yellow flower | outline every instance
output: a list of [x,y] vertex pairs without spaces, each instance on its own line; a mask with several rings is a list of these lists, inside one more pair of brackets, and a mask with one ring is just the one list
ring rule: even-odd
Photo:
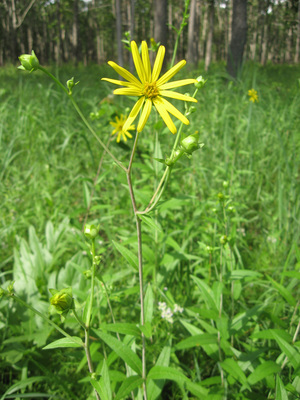
[[120,75],[127,80],[126,81],[104,78],[102,79],[115,84],[124,86],[125,87],[114,90],[114,94],[133,96],[137,96],[139,98],[132,109],[123,128],[126,131],[137,117],[140,110],[142,110],[136,131],[141,132],[145,125],[149,117],[153,104],[167,126],[173,134],[177,131],[175,126],[169,114],[171,114],[188,126],[189,120],[176,108],[164,97],[186,101],[197,102],[197,100],[189,96],[168,90],[198,82],[194,79],[186,79],[167,83],[186,63],[185,59],[179,62],[159,78],[165,54],[165,47],[160,45],[152,71],[151,70],[148,47],[145,41],[142,42],[142,58],[140,56],[137,45],[133,40],[131,43],[131,49],[135,66],[139,80],[128,71],[111,61],[107,63]]
[[249,100],[250,102],[251,100],[254,104],[256,100],[258,103],[258,95],[256,90],[252,89],[250,90],[248,90]]
[[132,139],[132,135],[127,131],[136,129],[134,125],[129,126],[125,131],[124,126],[124,124],[126,120],[126,118],[122,113],[120,116],[120,119],[117,115],[115,119],[117,121],[115,122],[110,122],[111,125],[115,128],[112,133],[112,135],[118,134],[117,135],[117,143],[119,143],[122,137],[125,142],[127,141],[127,137]]

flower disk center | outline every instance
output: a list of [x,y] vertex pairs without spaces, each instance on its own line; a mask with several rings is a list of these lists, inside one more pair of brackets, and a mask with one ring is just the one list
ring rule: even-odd
[[145,82],[143,90],[143,96],[144,94],[146,98],[152,99],[159,95],[159,91],[157,87],[156,86],[156,82],[151,83]]

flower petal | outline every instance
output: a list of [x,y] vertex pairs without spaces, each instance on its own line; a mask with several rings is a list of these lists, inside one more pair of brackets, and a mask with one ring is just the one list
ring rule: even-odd
[[187,125],[189,125],[189,121],[180,111],[164,98],[160,98],[161,101],[167,111],[178,119],[182,122]]
[[[195,98],[185,95],[182,94],[177,92],[164,90],[160,90],[159,92],[161,96],[166,97],[172,98],[180,100],[193,102],[197,102],[197,100]],[[125,88],[124,90],[126,90]]]
[[183,60],[179,62],[163,75],[157,82],[157,86],[159,86],[165,83],[171,79],[181,68],[185,66],[186,62],[187,61]]
[[[135,76],[133,75],[128,71],[125,68],[121,67],[112,61],[109,61],[108,63],[117,73],[130,82],[138,86],[141,86],[141,84]],[[107,78],[103,78],[101,79],[105,79]]]
[[185,80],[180,80],[167,83],[163,84],[159,86],[159,89],[166,90],[166,89],[170,89],[183,86],[190,84],[198,83],[196,79],[183,79]]
[[152,81],[151,80],[151,68],[149,56],[149,52],[148,47],[146,41],[143,41],[142,44],[142,58],[145,74],[145,80],[148,82]]
[[141,59],[136,42],[132,41],[131,44],[131,48],[133,59],[137,73],[142,83],[146,82],[145,81],[145,72],[143,64],[141,60]]
[[141,96],[142,94],[141,90],[137,88],[131,87],[133,88],[129,87],[131,88],[122,88],[116,89],[112,92],[115,94],[119,95],[136,96]]
[[165,107],[161,101],[161,98],[157,97],[158,98],[155,98],[153,102],[157,110],[167,126],[174,135],[177,131],[177,130],[172,120]]
[[141,97],[135,104],[130,113],[123,127],[123,130],[126,131],[128,130],[128,127],[130,127],[137,116],[144,103],[145,99],[145,97]]
[[152,82],[156,81],[161,71],[162,65],[164,60],[165,52],[165,48],[164,46],[160,46],[157,54],[153,68],[152,75]]
[[102,78],[101,80],[107,81],[114,84],[122,86],[131,87],[133,86],[136,87],[138,86],[136,85],[131,82],[124,81],[118,80],[107,78]]
[[137,129],[138,132],[141,132],[143,129],[149,117],[152,107],[152,101],[149,99],[147,99],[144,106],[142,113],[140,117]]

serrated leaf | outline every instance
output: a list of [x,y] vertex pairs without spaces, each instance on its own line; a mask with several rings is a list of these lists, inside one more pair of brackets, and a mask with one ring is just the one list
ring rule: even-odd
[[216,335],[208,334],[199,334],[190,337],[181,341],[177,344],[175,346],[175,350],[179,350],[191,348],[209,344],[217,344],[217,337]]
[[137,337],[141,336],[139,328],[134,324],[126,323],[117,323],[113,324],[101,324],[101,330],[104,331],[116,332],[122,334],[129,335]]
[[248,384],[253,385],[265,378],[271,375],[278,373],[281,369],[279,365],[272,361],[266,361],[258,366],[248,377]]
[[122,384],[114,400],[119,400],[123,399],[132,391],[136,388],[141,386],[143,384],[143,380],[140,376],[136,375],[128,377],[127,377]]
[[57,341],[52,342],[43,348],[43,350],[45,350],[57,348],[66,348],[81,347],[84,345],[83,344],[82,340],[78,337],[74,337],[68,337],[56,340]]
[[101,339],[127,364],[136,372],[141,375],[142,375],[142,363],[139,357],[126,345],[112,336],[106,333],[102,332],[98,330],[93,330],[96,334]]
[[122,245],[114,241],[112,241],[112,242],[116,248],[131,266],[137,271],[138,271],[138,257],[125,247]]

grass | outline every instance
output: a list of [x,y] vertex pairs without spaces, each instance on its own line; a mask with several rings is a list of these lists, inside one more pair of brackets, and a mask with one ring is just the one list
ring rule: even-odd
[[[163,350],[170,353],[170,365],[200,385],[205,394],[168,380],[161,394],[162,399],[202,398],[209,399],[298,399],[300,394],[298,323],[299,319],[300,217],[299,213],[300,107],[299,66],[265,66],[246,64],[242,75],[236,83],[228,80],[221,65],[214,65],[206,76],[208,83],[198,94],[198,106],[185,133],[198,130],[205,148],[194,153],[192,159],[181,159],[174,170],[157,212],[151,216],[160,230],[143,223],[145,270],[145,277],[153,289],[154,305],[152,324],[152,341],[148,340],[148,371]],[[47,313],[50,294],[47,288],[71,286],[78,304],[84,304],[90,284],[83,272],[89,268],[90,260],[81,231],[102,151],[95,139],[89,136],[65,95],[41,73],[27,74],[8,67],[0,69],[0,138],[1,246],[0,275],[3,287],[14,278],[16,292],[34,306]],[[47,343],[60,337],[37,318],[2,298],[0,305],[0,376],[3,393],[18,381],[26,393],[42,393],[59,398],[94,398],[86,377],[87,370],[81,349],[40,350]],[[106,155],[96,185],[88,221],[101,224],[101,239],[97,245],[102,256],[101,273],[108,287],[116,321],[138,323],[139,316],[137,275],[126,259],[122,258],[113,242],[120,244],[136,255],[137,247],[125,177]],[[100,77],[112,74],[105,66],[77,67],[67,66],[55,72],[63,82],[73,76],[81,82],[75,89],[75,95],[85,115],[103,110],[101,118],[91,120],[100,137],[107,143],[111,130],[109,122],[116,112],[134,104],[120,98],[100,103],[112,90],[110,85],[100,81]],[[138,189],[137,203],[146,206],[162,167],[153,157],[167,157],[174,139],[153,116],[153,124],[161,128],[158,148],[150,131],[143,132],[134,166],[134,184]],[[94,361],[102,362],[105,353],[108,357],[113,392],[120,389],[117,373],[125,371],[123,362],[106,346],[95,340],[92,346]],[[111,321],[105,294],[98,284],[94,328]],[[157,307],[158,301],[164,301],[172,308],[175,302],[184,308],[184,312],[175,314],[173,325],[163,320]],[[109,148],[121,160],[127,163],[132,142],[119,145],[112,141]],[[181,342],[204,333],[220,338],[217,343],[198,345]],[[73,319],[68,317],[64,327],[74,335],[81,335]],[[247,91],[252,88],[258,91],[259,103],[249,103]],[[202,69],[189,72],[190,76],[202,74]]]

